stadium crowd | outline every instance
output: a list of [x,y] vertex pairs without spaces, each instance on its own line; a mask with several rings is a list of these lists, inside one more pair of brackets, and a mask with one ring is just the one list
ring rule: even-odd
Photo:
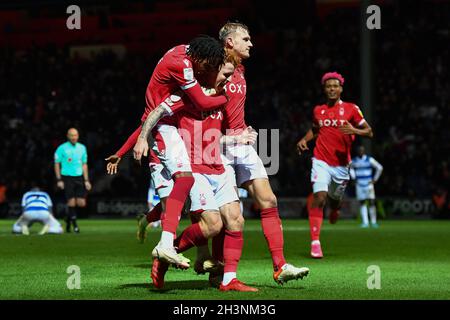
[[[145,105],[144,94],[150,75],[160,55],[128,55],[123,59],[108,51],[86,59],[70,55],[68,48],[45,47],[24,51],[0,48],[0,78],[7,81],[0,81],[0,129],[1,133],[0,184],[6,186],[7,198],[17,198],[36,181],[51,193],[56,191],[53,169],[53,154],[57,146],[64,141],[67,129],[72,126],[80,129],[80,141],[88,147],[90,176],[94,186],[92,193],[105,196],[128,196],[145,197],[149,177],[146,166],[140,166],[128,157],[122,162],[120,174],[114,177],[106,176],[104,158],[116,151],[126,137],[136,128]],[[407,15],[400,14],[402,8],[393,6],[383,12],[383,28],[374,32],[374,108],[371,123],[375,134],[371,153],[386,168],[377,186],[377,195],[384,196],[430,197],[449,191],[450,171],[448,161],[450,136],[447,128],[450,102],[450,80],[446,75],[450,58],[448,43],[449,31],[446,19],[450,11],[448,5],[442,5],[441,10],[434,10],[425,15],[418,6]],[[258,42],[254,42],[255,50],[246,67],[248,89],[246,115],[247,123],[258,129],[279,129],[280,146],[279,171],[270,181],[277,196],[306,196],[310,191],[309,175],[310,157],[298,156],[294,145],[310,126],[313,106],[323,101],[320,79],[323,73],[330,70],[342,73],[346,80],[343,96],[345,100],[360,103],[359,50],[359,10],[338,9],[322,20],[318,17],[311,17],[309,21],[297,22],[279,27],[263,23],[264,13],[258,21],[253,15],[250,26],[257,25],[251,36],[266,33],[275,36],[275,50],[268,50],[272,54],[259,55]]]

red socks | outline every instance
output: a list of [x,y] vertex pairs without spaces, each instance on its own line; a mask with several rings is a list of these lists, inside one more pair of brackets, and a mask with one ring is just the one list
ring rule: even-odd
[[238,263],[240,259],[242,253],[243,245],[243,231],[231,231],[225,230],[224,234],[223,253],[225,266],[224,267],[224,272],[236,272],[237,270]]
[[311,208],[309,211],[309,216],[310,232],[312,241],[317,240],[319,240],[320,232],[321,227],[323,219],[323,209],[321,208]]
[[221,232],[216,236],[212,239],[212,255],[215,260],[223,262],[224,260],[224,244],[225,232],[225,228],[222,228]]
[[262,229],[270,250],[272,257],[274,270],[280,269],[286,262],[283,252],[284,241],[281,221],[279,217],[278,209],[276,207],[274,208],[261,209],[261,221]]
[[181,212],[184,205],[186,199],[194,182],[194,178],[191,176],[182,176],[184,177],[175,178],[174,183],[173,189],[170,194],[166,201],[166,208],[165,213],[164,222],[162,226],[163,231],[172,232],[170,233],[176,234],[176,232],[179,222],[181,216]]
[[151,223],[156,221],[161,220],[162,206],[160,201],[153,209],[146,214],[146,219],[148,223]]
[[195,223],[185,229],[180,236],[177,237],[174,242],[174,247],[178,248],[177,251],[179,253],[183,252],[195,246],[200,246],[207,245],[208,239],[204,237],[200,227],[199,223]]

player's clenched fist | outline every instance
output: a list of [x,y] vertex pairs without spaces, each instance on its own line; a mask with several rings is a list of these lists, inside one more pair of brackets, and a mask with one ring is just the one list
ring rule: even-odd
[[105,159],[106,162],[107,160],[107,173],[111,175],[116,174],[118,169],[118,165],[121,160],[121,157],[117,156],[119,155],[114,154]]
[[142,156],[147,156],[148,152],[148,148],[149,148],[147,140],[140,137],[139,137],[135,146],[133,149],[134,160],[135,159],[139,161],[141,160]]
[[305,139],[301,139],[297,144],[297,150],[300,156],[304,151],[309,150],[308,146],[307,145],[307,141]]

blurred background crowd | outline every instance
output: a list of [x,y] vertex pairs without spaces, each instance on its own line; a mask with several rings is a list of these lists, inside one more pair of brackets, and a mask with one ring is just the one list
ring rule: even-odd
[[[55,180],[53,170],[53,155],[57,146],[64,141],[68,127],[79,128],[81,142],[87,146],[91,179],[94,185],[93,194],[108,196],[145,197],[149,181],[147,166],[138,166],[129,154],[121,164],[120,173],[112,178],[106,175],[104,158],[115,152],[138,125],[145,106],[144,95],[148,81],[155,65],[164,52],[173,46],[187,41],[200,32],[216,36],[221,25],[229,18],[237,18],[249,26],[254,46],[251,58],[246,62],[247,96],[246,123],[258,129],[280,129],[280,163],[278,173],[270,178],[272,186],[279,197],[305,197],[310,191],[309,174],[311,153],[300,157],[296,151],[296,143],[310,127],[313,107],[324,101],[320,81],[322,74],[328,71],[339,71],[345,78],[343,99],[358,104],[362,109],[360,91],[360,9],[356,6],[320,6],[314,1],[305,1],[298,10],[286,2],[275,8],[267,8],[251,1],[184,2],[158,1],[147,4],[135,0],[132,5],[91,6],[82,9],[87,18],[96,18],[99,36],[82,25],[82,30],[91,37],[82,43],[37,41],[7,42],[21,33],[20,25],[4,20],[0,25],[0,135],[0,198],[19,198],[34,181],[51,192],[55,192]],[[412,6],[409,1],[382,1],[382,29],[374,31],[373,42],[373,106],[371,124],[375,132],[371,153],[385,168],[377,187],[377,195],[443,199],[449,190],[449,134],[450,84],[449,71],[450,5],[449,1],[421,1]],[[127,16],[184,11],[198,12],[199,7],[202,12],[210,10],[223,19],[203,22],[200,18],[171,25],[171,33],[140,31]],[[106,49],[88,57],[72,53],[73,44],[106,43],[111,32],[129,49],[123,54]],[[43,29],[46,21],[58,19],[65,22],[67,15],[56,6],[53,10],[17,10],[26,22],[38,18]]]

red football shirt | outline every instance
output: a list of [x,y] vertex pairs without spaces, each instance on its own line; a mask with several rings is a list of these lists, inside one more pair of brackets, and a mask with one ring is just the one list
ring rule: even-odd
[[313,113],[313,122],[319,127],[319,131],[314,152],[314,157],[325,162],[331,166],[347,166],[351,160],[351,145],[355,138],[354,135],[343,134],[338,128],[344,124],[346,120],[355,127],[362,125],[365,120],[359,107],[352,103],[344,102],[341,100],[331,107],[324,104],[315,107]]
[[[148,85],[145,96],[146,104],[145,112],[140,120],[144,122],[150,112],[163,102],[166,103],[165,107],[171,114],[177,112],[182,104],[174,104],[170,97],[172,93],[179,91],[180,88],[184,90],[188,89],[197,84],[193,70],[192,63],[186,53],[187,45],[179,45],[169,50],[160,60],[154,70]],[[168,124],[175,125],[176,119],[170,116],[160,119],[159,124]]]
[[[184,142],[189,155],[193,172],[207,174],[221,174],[225,172],[221,159],[220,142],[222,123],[224,118],[223,111],[220,109],[209,111],[201,111],[191,107],[187,107],[178,113],[178,130]],[[184,99],[186,106],[190,103]]]
[[225,85],[226,92],[230,99],[228,103],[225,108],[225,112],[224,113],[225,117],[223,125],[224,132],[227,132],[224,130],[232,130],[227,134],[240,134],[247,126],[245,122],[245,111],[246,89],[247,91],[246,81],[244,75],[245,70],[243,65],[239,65],[235,70],[232,77],[230,82]]

